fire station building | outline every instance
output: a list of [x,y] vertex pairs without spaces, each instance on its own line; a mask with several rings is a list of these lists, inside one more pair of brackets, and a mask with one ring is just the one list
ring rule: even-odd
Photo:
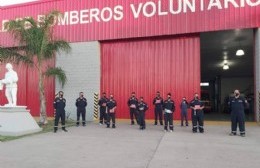
[[[74,119],[76,115],[75,99],[79,96],[79,92],[83,91],[88,101],[87,112],[87,120],[93,120],[94,102],[94,93],[102,93],[113,94],[118,103],[117,118],[129,118],[127,103],[132,91],[136,92],[137,97],[143,96],[149,107],[147,114],[147,119],[152,119],[154,115],[152,101],[157,91],[160,91],[162,97],[166,98],[167,93],[171,92],[176,105],[174,119],[180,119],[180,102],[184,96],[190,101],[197,92],[205,103],[205,115],[206,119],[224,120],[229,114],[227,102],[235,89],[239,89],[242,95],[247,98],[249,105],[246,109],[247,121],[259,121],[260,107],[260,7],[260,0],[110,0],[106,1],[96,0],[77,1],[73,0],[41,0],[23,4],[1,7],[0,18],[0,46],[14,47],[13,38],[6,31],[3,24],[9,20],[22,18],[31,16],[39,20],[46,14],[55,9],[65,14],[57,20],[57,24],[55,28],[55,37],[67,40],[71,45],[72,49],[69,54],[57,53],[57,58],[52,63],[61,67],[66,71],[68,81],[64,88],[54,79],[46,79],[46,92],[48,116],[53,116],[53,109],[52,104],[56,93],[60,90],[64,91],[64,96],[67,101],[66,112]],[[34,116],[39,116],[38,75],[32,68],[22,65],[17,65],[13,68],[17,71],[19,77],[18,100],[18,105],[26,105]],[[4,92],[0,91],[0,103],[5,104]],[[3,76],[5,70],[2,64],[0,76]]]

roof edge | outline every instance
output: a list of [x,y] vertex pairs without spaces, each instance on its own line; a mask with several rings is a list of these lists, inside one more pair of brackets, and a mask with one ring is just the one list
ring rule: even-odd
[[44,3],[52,1],[66,1],[64,0],[36,0],[38,1],[27,2],[18,4],[14,4],[5,6],[0,6],[0,10],[7,9],[11,8],[20,7],[24,6],[37,4]]

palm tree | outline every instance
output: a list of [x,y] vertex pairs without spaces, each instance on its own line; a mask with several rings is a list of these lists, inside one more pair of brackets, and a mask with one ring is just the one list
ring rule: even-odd
[[38,71],[39,78],[39,82],[38,87],[39,87],[40,109],[40,124],[47,124],[46,102],[46,98],[44,92],[44,80],[46,77],[55,76],[61,83],[63,87],[66,82],[67,78],[65,72],[61,68],[57,67],[46,67],[44,63],[49,60],[54,59],[57,52],[64,51],[67,53],[71,50],[69,43],[63,40],[58,40],[54,38],[53,31],[58,17],[60,17],[61,13],[57,11],[53,11],[47,14],[46,14],[44,18],[39,22],[35,20],[31,17],[20,20],[12,20],[5,24],[7,31],[12,34],[17,43],[19,44],[15,47],[9,48],[0,46],[0,59],[5,62],[8,61],[17,63],[22,62],[29,66],[31,66]]

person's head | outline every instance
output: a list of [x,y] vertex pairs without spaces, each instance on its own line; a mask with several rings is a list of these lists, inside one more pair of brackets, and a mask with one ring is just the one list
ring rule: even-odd
[[144,101],[143,97],[140,97],[140,101],[143,102]]
[[160,97],[160,92],[158,90],[156,93],[157,98],[158,97]]
[[172,98],[171,97],[171,93],[168,93],[167,96],[168,99]]
[[133,97],[135,97],[135,92],[132,92],[131,95]]
[[103,92],[102,95],[104,97],[106,97],[106,92]]
[[113,94],[110,94],[110,99],[113,99],[114,98]]
[[238,97],[240,95],[240,91],[236,89],[235,91],[234,89],[234,93],[235,97]]
[[83,97],[84,95],[83,91],[82,93],[81,91],[79,94],[80,97]]
[[194,97],[197,101],[199,98],[199,97],[198,93],[196,93],[195,92]]
[[13,69],[13,67],[11,63],[7,63],[6,65],[6,69],[9,71]]
[[59,97],[61,97],[62,99],[63,95],[63,91],[59,91]]
[[182,100],[185,101],[186,101],[186,97],[183,97]]

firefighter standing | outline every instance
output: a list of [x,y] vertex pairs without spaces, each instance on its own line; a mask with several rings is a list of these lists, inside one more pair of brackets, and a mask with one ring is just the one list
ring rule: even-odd
[[99,121],[100,125],[103,125],[104,122],[106,125],[107,119],[106,108],[108,100],[106,97],[106,93],[104,92],[103,91],[102,96],[99,101],[98,103],[100,107],[100,120],[99,118],[100,122]]
[[139,117],[140,129],[140,130],[144,130],[146,128],[145,117],[145,113],[148,109],[148,105],[144,102],[143,97],[140,97],[140,102],[138,104]]
[[167,101],[166,99],[163,104],[164,114],[164,120],[165,124],[164,129],[166,131],[168,131],[168,125],[169,123],[169,128],[172,133],[173,129],[173,114],[175,110],[175,104],[173,100],[171,98],[171,93],[168,93],[167,97]]
[[66,132],[67,132],[66,128],[65,127],[65,113],[66,99],[63,98],[63,92],[61,91],[59,91],[59,97],[55,98],[54,102],[53,106],[54,105],[55,112],[56,112],[55,116],[54,133],[56,133],[58,129],[58,123],[60,118],[61,118],[62,128],[63,131]]
[[245,137],[245,115],[244,110],[247,104],[247,101],[243,98],[240,95],[240,94],[239,90],[235,90],[234,93],[234,98],[232,98],[229,102],[231,109],[231,130],[232,132],[230,134],[231,136],[236,135],[237,129],[237,124],[239,125],[240,135],[243,137]]
[[77,108],[77,119],[76,126],[79,126],[80,114],[82,117],[82,125],[85,126],[86,126],[85,115],[86,117],[86,112],[87,100],[84,96],[83,92],[80,92],[79,94],[79,98],[76,99],[76,103],[75,104]]
[[130,98],[129,98],[127,103],[129,108],[130,112],[131,125],[132,125],[136,124],[134,122],[134,116],[138,125],[139,122],[138,119],[138,113],[137,108],[138,104],[138,100],[135,96],[135,92],[132,92],[132,94]]
[[185,97],[183,97],[180,107],[181,111],[181,126],[185,125],[183,123],[185,118],[185,123],[187,127],[188,125],[188,111],[189,105]]
[[199,129],[200,133],[204,133],[204,121],[202,120],[204,120],[203,116],[204,118],[203,110],[204,106],[203,102],[199,99],[199,97],[197,93],[195,93],[194,99],[191,101],[190,106],[192,110],[192,120],[193,130],[192,128],[193,133],[196,133],[198,128],[198,125],[196,124],[199,124]]
[[110,122],[112,119],[112,128],[115,128],[115,115],[117,104],[113,97],[112,93],[110,96],[110,98],[107,103],[107,128],[111,127],[110,126]]
[[155,120],[154,125],[157,125],[158,117],[159,119],[160,125],[163,125],[162,117],[163,105],[163,100],[160,96],[160,92],[158,91],[157,90],[156,96],[153,100],[153,104],[155,105],[154,114],[155,112]]

